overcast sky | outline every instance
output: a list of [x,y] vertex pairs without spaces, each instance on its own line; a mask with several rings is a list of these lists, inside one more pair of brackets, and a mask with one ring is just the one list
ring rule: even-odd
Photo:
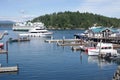
[[97,14],[103,15],[109,17],[113,17],[120,18],[120,0],[0,0],[0,20],[6,20],[21,21],[23,19],[29,19],[39,16],[52,13],[57,12],[71,11],[88,12],[92,13]]

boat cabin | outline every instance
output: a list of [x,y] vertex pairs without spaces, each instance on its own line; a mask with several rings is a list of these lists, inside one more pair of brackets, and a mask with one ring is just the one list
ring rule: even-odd
[[98,43],[96,47],[96,49],[113,49],[113,44],[109,43]]

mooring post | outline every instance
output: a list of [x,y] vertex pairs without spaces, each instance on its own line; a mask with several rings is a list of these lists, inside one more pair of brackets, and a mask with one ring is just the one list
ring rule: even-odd
[[53,36],[51,36],[51,40],[53,40]]
[[63,43],[64,45],[65,36],[63,36]]
[[6,41],[6,54],[7,64],[8,62],[8,41]]
[[6,41],[6,50],[8,54],[8,41]]
[[81,38],[80,43],[82,46],[82,40]]

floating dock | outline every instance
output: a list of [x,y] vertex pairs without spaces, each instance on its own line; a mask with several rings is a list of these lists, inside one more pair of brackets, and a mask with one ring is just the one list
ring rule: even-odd
[[6,50],[1,49],[0,52],[0,54],[5,54],[9,52]]
[[18,66],[6,67],[4,67],[0,66],[0,73],[9,72],[17,72],[19,70]]
[[57,45],[60,46],[77,46],[84,45],[84,43],[59,43],[58,41]]
[[45,40],[45,42],[52,43],[56,42],[56,43],[60,42],[64,42],[62,43],[67,42],[80,42],[82,40],[80,39],[52,39],[50,40]]

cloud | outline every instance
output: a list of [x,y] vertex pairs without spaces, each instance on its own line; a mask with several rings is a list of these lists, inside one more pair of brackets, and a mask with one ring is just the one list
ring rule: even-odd
[[81,12],[90,12],[94,13],[99,14],[110,17],[115,17],[120,18],[120,13],[119,15],[120,11],[120,7],[119,9],[120,1],[120,0],[114,0],[116,1],[110,0],[85,0],[79,7],[77,10],[79,10]]
[[[0,20],[8,20],[12,21],[17,22],[27,21],[32,19],[38,16],[34,15],[30,15],[28,14],[29,12],[23,9],[22,8],[19,12],[18,10],[19,16],[15,15],[16,16],[0,16]],[[15,14],[15,13],[14,12],[14,14]],[[17,13],[16,12],[16,14],[17,14]]]
[[4,16],[0,16],[0,20],[8,20],[16,22],[27,21],[32,19],[38,16],[32,15],[23,15],[25,16],[12,17]]

